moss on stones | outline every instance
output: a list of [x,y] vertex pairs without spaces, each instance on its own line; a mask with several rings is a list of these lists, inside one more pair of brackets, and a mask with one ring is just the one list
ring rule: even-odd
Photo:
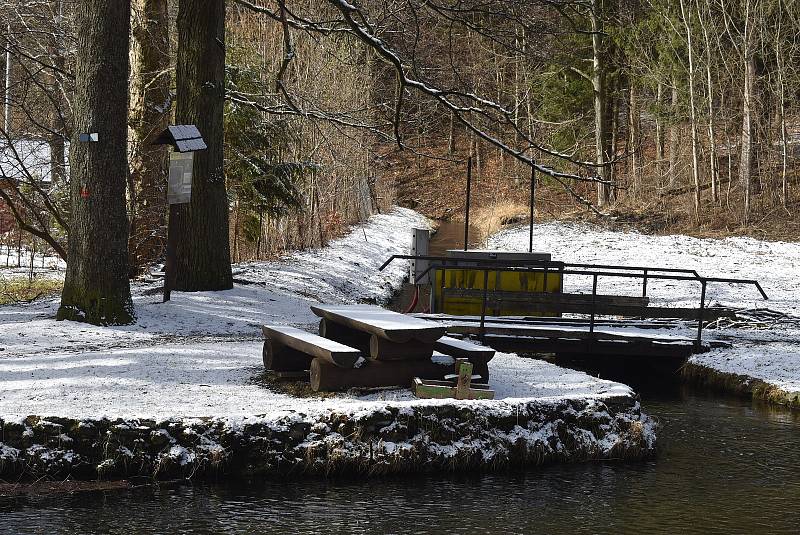
[[473,404],[381,408],[359,416],[333,412],[310,415],[293,414],[277,420],[264,419],[241,425],[223,419],[206,421],[78,420],[33,417],[17,423],[0,421],[0,477],[108,479],[140,475],[158,478],[213,476],[248,473],[274,475],[298,473],[320,475],[341,473],[369,475],[420,471],[495,470],[510,466],[606,459],[642,459],[654,454],[654,435],[645,429],[651,422],[639,413],[639,404],[629,397],[627,410],[611,411],[604,403],[595,401],[543,403],[531,402],[505,406]]

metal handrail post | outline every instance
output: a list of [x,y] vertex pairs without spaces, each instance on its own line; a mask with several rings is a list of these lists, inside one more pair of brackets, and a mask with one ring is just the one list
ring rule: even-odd
[[643,278],[642,297],[647,297],[647,293],[648,273],[648,269],[644,269],[643,272],[644,276]]
[[702,343],[703,318],[704,314],[706,295],[706,288],[707,282],[705,279],[701,279],[701,292],[700,307],[698,313],[698,325],[696,345],[697,345],[698,349],[701,347]]
[[590,333],[594,333],[594,327],[596,304],[596,300],[598,279],[598,275],[594,273],[593,278],[592,301],[591,305],[590,326]]
[[484,272],[483,293],[482,306],[480,328],[480,337],[483,342],[485,335],[485,321],[487,304],[488,294],[488,277],[489,271],[487,268]]

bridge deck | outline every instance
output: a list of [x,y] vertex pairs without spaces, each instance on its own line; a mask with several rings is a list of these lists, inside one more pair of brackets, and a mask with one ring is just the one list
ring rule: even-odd
[[512,351],[525,351],[543,353],[600,355],[639,355],[645,357],[688,357],[693,354],[726,344],[710,340],[698,345],[687,322],[674,321],[616,320],[608,319],[596,322],[592,331],[587,320],[568,318],[519,318],[487,317],[482,331],[479,318],[436,315],[421,315],[430,320],[438,321],[447,326],[447,333],[465,336],[484,336],[484,342],[497,349]]

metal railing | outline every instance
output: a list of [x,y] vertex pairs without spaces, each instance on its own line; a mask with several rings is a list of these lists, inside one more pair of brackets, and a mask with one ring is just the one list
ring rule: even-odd
[[603,277],[640,279],[642,283],[642,297],[647,297],[647,280],[668,280],[698,282],[701,287],[700,304],[698,310],[698,323],[695,344],[699,347],[702,343],[703,320],[708,283],[751,285],[756,287],[764,300],[769,298],[758,281],[750,279],[742,279],[701,276],[697,271],[689,269],[560,262],[549,260],[515,260],[470,258],[466,259],[442,256],[420,255],[393,255],[380,266],[379,271],[383,271],[389,264],[396,260],[420,260],[429,261],[430,265],[416,277],[422,278],[433,270],[442,270],[440,298],[444,304],[445,273],[448,269],[463,271],[483,271],[484,275],[481,308],[480,337],[484,337],[487,304],[489,295],[488,286],[489,271],[495,271],[529,273],[542,273],[544,277],[544,290],[546,291],[548,273],[557,273],[562,276],[562,284],[564,275],[592,276],[592,286],[589,327],[589,332],[594,333],[595,325],[598,278]]

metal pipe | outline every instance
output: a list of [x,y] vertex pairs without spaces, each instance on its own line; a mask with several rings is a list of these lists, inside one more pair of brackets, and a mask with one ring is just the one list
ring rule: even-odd
[[[648,270],[654,272],[677,273],[685,273],[693,275],[694,280],[698,280],[701,278],[696,270],[676,268],[660,268],[649,266],[626,266],[599,264],[592,264],[570,263],[548,260],[538,260],[532,259],[521,262],[517,260],[485,259],[476,258],[469,260],[469,263],[491,265],[506,265],[510,266],[545,265],[554,267],[567,266],[586,268],[607,269],[638,271]],[[396,259],[444,260],[452,260],[453,257],[424,255],[392,255],[377,269],[380,271],[384,270],[390,263]],[[721,282],[727,279],[719,279]],[[740,281],[737,278],[732,280]]]
[[[722,283],[737,284],[754,285],[765,295],[761,289],[757,281],[750,280],[724,279],[709,278],[705,277],[699,279],[693,276],[667,275],[661,275],[649,273],[648,279],[667,280],[718,282]],[[550,263],[550,266],[534,267],[519,267],[498,265],[492,264],[455,266],[460,270],[467,271],[483,270],[487,267],[492,267],[498,270],[523,273],[544,273],[556,263]],[[558,268],[559,273],[563,275],[580,275],[584,276],[595,275],[599,275],[612,277],[640,279],[644,278],[644,274],[611,272],[603,271],[599,272],[595,271],[588,271],[568,270],[563,268],[563,263]],[[424,277],[430,270],[442,267],[436,264],[431,264],[428,268],[421,273],[419,277]],[[446,258],[442,257],[442,259],[452,261],[452,258]],[[397,255],[398,259],[406,255]],[[416,257],[422,259],[425,257]]]
[[480,336],[481,340],[484,340],[485,334],[485,323],[486,313],[488,294],[488,279],[489,269],[484,270],[483,293],[480,328]]
[[467,161],[467,176],[466,199],[465,223],[464,230],[464,251],[468,250],[470,208],[471,188],[472,157],[470,156]]
[[642,293],[642,297],[646,297],[647,295],[647,288],[648,274],[648,270],[646,269],[642,271],[644,275],[643,282]]
[[598,275],[594,273],[593,278],[593,283],[592,296],[591,309],[589,330],[590,334],[594,332],[594,327],[596,304],[596,300],[598,279]]

